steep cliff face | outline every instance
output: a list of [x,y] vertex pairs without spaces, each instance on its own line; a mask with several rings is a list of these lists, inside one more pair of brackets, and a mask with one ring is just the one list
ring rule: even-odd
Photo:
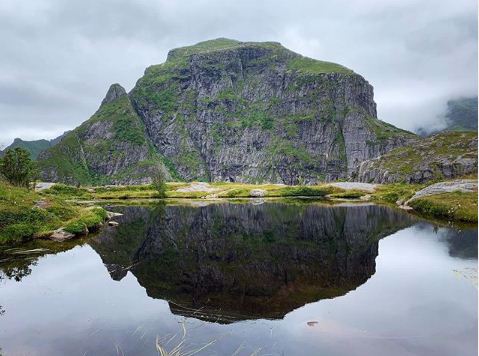
[[[159,155],[173,178],[188,180],[259,182],[263,181],[292,184],[310,183],[347,177],[361,161],[373,158],[407,142],[414,135],[377,120],[372,86],[361,76],[340,65],[310,59],[288,50],[276,42],[247,43],[224,39],[218,39],[170,51],[166,63],[149,67],[129,95],[134,112],[124,94],[120,100],[127,102],[132,119],[145,129],[145,141],[152,144],[153,151]],[[85,158],[91,176],[102,176],[107,181],[120,181],[117,170],[126,169],[127,159],[134,163],[138,157],[145,159],[145,154],[133,150],[134,157],[129,157],[131,148],[119,145],[127,157],[121,161],[108,159],[107,155],[94,158],[93,154]],[[101,123],[97,128],[88,127],[84,136],[97,138],[96,133],[104,134],[110,124]],[[84,150],[92,143],[83,141],[82,146]],[[118,94],[115,88],[110,96],[114,97]],[[136,179],[148,180],[140,174]]]
[[432,180],[441,180],[477,174],[478,161],[477,150],[477,132],[446,132],[412,141],[408,146],[397,148],[377,158],[362,162],[351,176],[362,182],[387,183],[399,182],[414,183],[422,183]]
[[373,100],[373,88],[367,81],[347,68],[331,63],[318,61],[303,57],[275,43],[244,43],[228,40],[217,40],[171,51],[166,63],[148,68],[131,93],[132,101],[146,125],[148,133],[158,151],[172,163],[178,176],[187,179],[205,179],[213,181],[264,181],[294,184],[301,182],[309,183],[346,177],[360,161],[374,157],[404,143],[410,135],[376,119],[376,106]]

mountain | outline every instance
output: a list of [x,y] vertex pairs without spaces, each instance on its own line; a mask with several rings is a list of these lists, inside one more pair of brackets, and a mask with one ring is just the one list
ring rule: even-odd
[[468,130],[477,131],[478,127],[478,97],[472,98],[463,98],[455,100],[450,100],[447,104],[447,112],[446,117],[448,125],[448,130],[463,131]]
[[135,183],[149,181],[152,167],[162,165],[172,179],[193,180],[255,182],[269,182],[294,184],[346,178],[362,161],[376,157],[394,148],[405,144],[416,136],[377,119],[372,87],[363,77],[340,65],[308,58],[293,52],[274,42],[242,42],[226,39],[217,39],[171,50],[165,63],[148,67],[129,94],[117,83],[111,87],[97,112],[88,120],[67,135],[59,144],[43,153],[40,158],[43,180],[77,182],[88,184],[117,183]]
[[[461,98],[447,101],[447,109],[445,115],[446,127],[442,131],[478,131],[478,97],[472,97],[470,98]],[[437,133],[441,131],[432,131],[425,128],[420,128],[416,131],[418,135],[425,136]]]
[[57,144],[69,131],[68,131],[58,137],[51,140],[47,140],[43,139],[30,141],[25,141],[20,138],[15,138],[12,144],[8,146],[2,151],[0,149],[0,158],[5,151],[9,149],[13,149],[19,147],[24,149],[29,152],[32,159],[36,160],[39,154],[43,151]]
[[37,159],[37,157],[41,151],[45,150],[51,146],[50,141],[44,139],[31,141],[25,141],[19,138],[15,138],[12,144],[8,146],[2,151],[0,151],[0,157],[7,149],[13,149],[19,147],[24,149],[29,152],[32,159]]
[[427,181],[441,179],[448,179],[470,175],[477,175],[478,149],[478,137],[477,132],[469,132],[444,132],[425,138],[420,138],[410,142],[407,146],[394,149],[378,158],[362,162],[356,171],[352,174],[354,178],[362,182],[387,183],[399,182],[414,183],[423,183]]

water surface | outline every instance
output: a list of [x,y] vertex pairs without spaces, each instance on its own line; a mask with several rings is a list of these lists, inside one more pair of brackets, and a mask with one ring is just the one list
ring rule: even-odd
[[303,204],[266,203],[262,204],[221,204],[201,206],[114,207],[124,216],[117,219],[119,227],[106,227],[97,235],[86,240],[62,244],[44,241],[13,248],[5,246],[1,255],[0,314],[0,346],[4,355],[157,355],[156,342],[169,351],[181,343],[184,354],[200,350],[200,355],[477,355],[477,230],[473,228],[459,230],[433,226],[403,212],[376,205],[348,206],[329,206],[315,203]]

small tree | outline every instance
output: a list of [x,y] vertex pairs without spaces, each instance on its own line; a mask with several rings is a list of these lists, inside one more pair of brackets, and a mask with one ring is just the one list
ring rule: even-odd
[[167,188],[166,183],[166,176],[164,171],[161,166],[157,166],[152,177],[152,183],[155,189],[157,190],[159,199],[160,198],[165,198],[166,196],[166,192]]
[[0,174],[4,176],[7,181],[14,185],[28,188],[36,176],[36,170],[33,161],[31,160],[29,152],[22,148],[18,147],[14,149],[8,149],[5,153],[2,159],[0,159]]

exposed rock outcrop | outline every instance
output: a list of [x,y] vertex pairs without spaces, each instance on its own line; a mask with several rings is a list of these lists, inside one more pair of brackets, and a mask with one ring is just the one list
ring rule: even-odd
[[416,140],[404,147],[397,148],[375,159],[362,162],[353,174],[353,178],[362,182],[377,183],[391,183],[395,182],[422,183],[435,179],[451,179],[477,173],[477,132],[447,132]]

